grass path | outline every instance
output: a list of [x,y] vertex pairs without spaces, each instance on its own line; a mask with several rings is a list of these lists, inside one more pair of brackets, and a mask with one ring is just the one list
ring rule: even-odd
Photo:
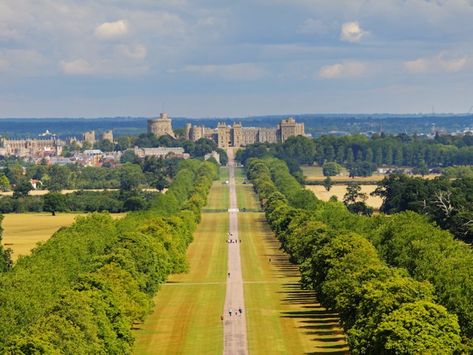
[[[279,243],[270,230],[262,212],[239,213],[240,236],[243,242],[241,246],[246,309],[247,315],[249,350],[250,354],[289,354],[320,353],[343,354],[348,350],[343,333],[339,326],[337,315],[327,311],[317,302],[313,292],[300,290],[299,283],[300,275],[298,269],[288,261],[287,255],[279,250]],[[246,192],[246,199],[256,199],[251,190]]]
[[[190,268],[187,274],[174,275],[170,277],[168,283],[163,286],[155,299],[156,309],[135,332],[136,340],[134,350],[134,354],[221,354],[223,350],[223,328],[220,318],[223,307],[225,295],[227,259],[227,245],[225,241],[228,229],[228,212],[203,213],[201,222],[194,234],[194,240],[188,251],[188,257]],[[226,200],[228,205],[228,196],[220,186],[224,186],[228,192],[228,186],[216,181],[211,190],[207,207],[210,210],[217,210],[224,206],[222,199]]]

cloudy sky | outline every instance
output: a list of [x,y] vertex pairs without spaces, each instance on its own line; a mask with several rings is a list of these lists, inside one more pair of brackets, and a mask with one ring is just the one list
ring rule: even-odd
[[467,112],[473,104],[473,0],[161,0],[0,0],[0,117],[154,116],[164,109],[174,116],[201,117],[296,113],[361,113],[384,112],[400,113],[437,112]]

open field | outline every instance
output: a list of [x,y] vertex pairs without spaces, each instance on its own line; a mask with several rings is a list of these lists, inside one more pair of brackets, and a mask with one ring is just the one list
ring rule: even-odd
[[[72,190],[62,190],[61,193],[64,194],[68,194],[73,193],[79,191],[102,192],[105,191],[119,191],[119,189],[85,189],[81,190],[79,189],[76,189]],[[33,190],[29,192],[30,197],[31,196],[41,196],[45,195],[50,192],[48,191],[50,190]],[[6,192],[0,192],[0,196],[13,196],[13,191],[8,191]],[[160,191],[154,188],[144,188],[143,191],[150,192],[158,192]],[[163,192],[164,192],[168,189],[164,189]]]
[[[346,194],[348,185],[333,185],[329,192],[323,186],[319,185],[306,185],[305,187],[313,192],[320,200],[324,201],[328,201],[331,196],[336,196],[339,201],[343,201],[344,195]],[[368,196],[367,202],[366,200],[367,205],[375,209],[379,209],[381,207],[383,200],[378,196],[372,196],[369,194],[376,189],[377,185],[361,185],[361,192],[366,193]]]
[[[380,181],[388,175],[385,174],[380,174],[375,172],[372,176],[364,177],[358,177],[350,178],[349,175],[348,170],[343,167],[340,175],[331,177],[332,181],[336,182],[339,181],[350,181],[359,182],[376,181]],[[322,167],[318,166],[300,166],[307,181],[322,181],[326,178],[323,174]],[[421,177],[425,179],[433,179],[441,175],[437,174],[429,174],[424,176],[418,175],[409,175],[415,177]]]
[[[85,214],[67,213],[57,213],[55,217],[48,213],[26,213],[22,214],[5,214],[2,226],[4,228],[3,237],[3,244],[14,251],[12,256],[14,261],[21,255],[28,255],[38,242],[47,241],[60,227],[68,226],[72,224],[77,216]],[[111,214],[115,218],[120,218],[126,214]]]
[[[332,181],[346,181],[346,180],[363,182],[364,181],[378,181],[382,180],[386,175],[382,174],[375,173],[371,176],[367,177],[360,177],[350,178],[349,175],[348,170],[343,167],[340,175],[331,177]],[[307,181],[321,181],[326,178],[323,174],[322,167],[318,166],[301,166],[302,171],[304,176],[305,176]]]
[[[221,354],[223,350],[223,326],[220,319],[224,303],[226,286],[227,252],[228,212],[219,212],[217,213],[203,213],[201,222],[194,234],[194,240],[188,250],[188,258],[190,269],[188,273],[171,276],[166,284],[162,286],[155,299],[156,306],[154,311],[135,331],[136,342],[133,352],[139,354]],[[228,207],[228,185],[223,185],[219,182],[215,182],[211,190],[207,209],[214,210],[223,206],[222,200],[226,199]],[[224,186],[226,190],[226,196],[223,189],[219,186]]]
[[[348,350],[343,332],[339,326],[337,315],[327,311],[317,302],[313,292],[301,290],[299,286],[300,275],[297,267],[288,261],[288,256],[279,250],[279,243],[274,236],[264,218],[264,213],[260,212],[239,213],[240,238],[242,239],[241,247],[248,334],[249,350],[250,354],[297,354],[320,353],[343,354]],[[247,196],[248,200],[255,196]]]

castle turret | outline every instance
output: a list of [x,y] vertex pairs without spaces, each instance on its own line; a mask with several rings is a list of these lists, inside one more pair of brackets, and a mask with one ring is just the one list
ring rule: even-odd
[[102,135],[101,139],[104,141],[108,141],[112,143],[113,143],[113,134],[112,130],[107,130],[109,131],[105,131]]
[[157,136],[158,138],[164,135],[169,135],[170,137],[175,138],[175,135],[172,128],[172,120],[169,118],[167,113],[161,113],[160,117],[156,119],[154,119],[148,120],[148,133],[151,133]]

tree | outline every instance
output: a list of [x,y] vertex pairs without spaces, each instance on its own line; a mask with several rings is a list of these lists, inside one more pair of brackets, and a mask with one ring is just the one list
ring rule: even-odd
[[30,182],[28,178],[21,178],[15,186],[13,190],[13,197],[15,198],[24,197],[28,196],[29,192],[34,189]]
[[10,190],[11,186],[9,179],[4,175],[3,174],[0,178],[0,190],[4,192]]
[[43,207],[44,211],[49,212],[51,212],[53,216],[55,216],[57,211],[58,212],[62,212],[66,210],[66,199],[64,195],[60,193],[55,192],[51,192],[51,193],[46,194],[43,199]]
[[384,319],[379,325],[377,332],[378,342],[383,345],[379,347],[394,353],[399,354],[429,353],[434,354],[448,353],[452,354],[460,351],[461,345],[460,329],[456,316],[449,314],[443,306],[437,305],[427,301],[416,301],[418,302],[404,304],[400,309],[393,312]]
[[371,215],[374,210],[366,205],[366,201],[368,197],[366,193],[361,192],[361,185],[356,183],[347,185],[347,192],[344,196],[344,200],[343,201],[346,207],[352,212],[358,214],[367,215]]
[[324,177],[325,176],[335,176],[339,174],[340,174],[342,168],[338,163],[334,162],[325,162],[322,168]]
[[120,189],[122,192],[127,191],[132,191],[137,189],[139,185],[143,183],[144,179],[144,176],[140,167],[140,166],[132,164],[124,164],[120,169]]
[[50,169],[49,168],[48,179],[46,185],[49,191],[54,192],[58,192],[69,187],[70,181],[71,172],[68,166],[52,165]]
[[326,191],[330,191],[333,185],[332,178],[331,180],[330,176],[327,176],[323,181],[323,185],[326,190]]
[[126,150],[122,155],[120,159],[120,162],[123,164],[129,163],[136,164],[140,162],[140,158],[131,150]]

